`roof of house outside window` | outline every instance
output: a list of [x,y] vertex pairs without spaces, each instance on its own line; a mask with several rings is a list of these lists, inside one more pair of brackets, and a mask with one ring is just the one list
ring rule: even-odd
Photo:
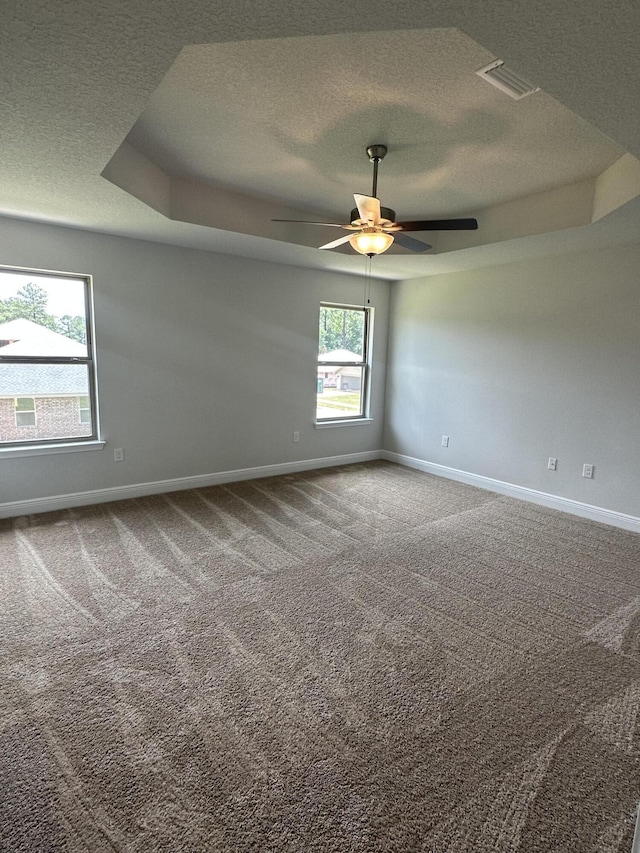
[[[0,324],[0,355],[15,356],[42,356],[85,357],[87,353],[86,345],[40,325],[30,320],[20,318]],[[8,341],[4,346],[2,341]]]
[[321,353],[318,357],[318,361],[330,363],[341,362],[362,362],[363,358],[362,356],[346,350],[344,349],[339,349],[326,353]]
[[70,396],[87,396],[89,392],[87,373],[87,367],[83,365],[54,364],[35,364],[0,365],[0,397],[37,397]]
[[[58,364],[0,363],[0,397],[34,397],[87,396],[89,392],[87,367],[83,364]],[[84,357],[87,353],[86,346],[65,336],[25,319],[17,319],[0,324],[0,355],[23,356],[43,356]],[[3,340],[11,342],[2,345]]]

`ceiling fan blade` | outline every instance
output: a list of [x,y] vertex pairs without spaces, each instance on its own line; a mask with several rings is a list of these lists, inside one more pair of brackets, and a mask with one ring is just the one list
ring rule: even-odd
[[353,194],[360,217],[364,222],[374,226],[380,222],[381,216],[380,203],[378,199],[373,197],[367,196],[360,194]]
[[432,248],[431,245],[415,239],[407,235],[400,232],[393,232],[394,242],[401,246],[414,252],[424,252]]
[[271,219],[271,221],[276,222],[283,222],[303,224],[309,224],[341,228],[345,226],[336,223],[320,222],[302,220],[282,219]]
[[335,248],[347,242],[351,239],[351,235],[346,235],[331,242],[319,247],[321,249],[330,249]]
[[463,219],[448,219],[400,222],[396,223],[401,231],[429,231],[452,230],[476,230],[478,226],[477,220],[473,218],[465,218]]

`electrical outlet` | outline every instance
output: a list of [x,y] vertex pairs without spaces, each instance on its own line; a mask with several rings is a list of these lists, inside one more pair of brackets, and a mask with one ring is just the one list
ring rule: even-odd
[[449,446],[449,436],[445,435],[442,435],[441,444],[444,448]]
[[300,434],[299,431],[294,431],[293,434],[293,441],[294,443],[299,442],[300,438]]
[[114,449],[114,461],[117,462],[122,462],[124,459],[124,449],[122,448],[118,448]]
[[548,462],[548,470],[552,470],[553,471],[557,470],[557,458],[551,457],[549,457]]
[[584,464],[583,466],[582,477],[587,478],[593,478],[594,474],[594,465],[590,464]]

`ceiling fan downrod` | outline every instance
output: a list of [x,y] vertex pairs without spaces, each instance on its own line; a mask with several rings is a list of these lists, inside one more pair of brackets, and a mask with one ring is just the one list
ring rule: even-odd
[[366,152],[370,160],[373,164],[373,174],[372,197],[377,198],[378,165],[385,156],[387,152],[387,146],[380,144],[367,146]]
[[[388,151],[387,146],[382,144],[375,144],[367,147],[366,152],[369,159],[373,166],[373,183],[371,196],[377,199],[378,165],[384,158]],[[394,210],[386,207],[380,207],[380,215],[382,219],[386,220],[390,223],[394,222],[396,215]],[[350,221],[352,225],[361,224],[360,213],[357,207],[352,209],[351,214]]]

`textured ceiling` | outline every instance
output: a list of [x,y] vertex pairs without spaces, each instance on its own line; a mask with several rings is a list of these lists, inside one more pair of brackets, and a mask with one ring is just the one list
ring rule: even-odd
[[427,215],[461,215],[493,204],[600,174],[625,151],[542,91],[517,103],[473,73],[495,57],[456,29],[436,29],[272,40],[185,48],[162,82],[129,135],[128,142],[168,173],[201,180],[309,208],[345,214],[353,207],[352,192],[371,193],[371,167],[365,152],[368,143],[385,143],[391,152],[380,169],[379,193],[386,204],[412,219]]
[[[280,235],[243,222],[243,206],[256,196],[292,207],[337,214],[352,207],[350,193],[370,190],[370,167],[362,152],[363,142],[386,141],[392,150],[381,168],[380,196],[405,217],[467,212],[596,175],[625,151],[640,157],[639,64],[640,22],[638,7],[619,0],[606,2],[468,2],[403,0],[380,7],[372,18],[370,3],[327,0],[313,4],[278,0],[227,3],[193,0],[188,4],[164,0],[110,3],[27,0],[3,11],[0,87],[0,210],[6,214],[313,267],[361,272],[362,259],[312,249],[316,236]],[[487,217],[488,244],[441,244],[436,256],[385,256],[375,259],[376,274],[393,279],[637,239],[640,232],[637,204],[631,200],[599,219],[576,216],[573,227],[541,235],[538,227],[499,231],[497,213]],[[155,205],[101,177],[127,136],[164,173],[222,187],[235,207],[233,226],[186,213],[183,222],[162,212],[162,187]],[[498,56],[544,91],[520,102],[510,101],[467,72]],[[146,177],[141,163],[136,178]]]

